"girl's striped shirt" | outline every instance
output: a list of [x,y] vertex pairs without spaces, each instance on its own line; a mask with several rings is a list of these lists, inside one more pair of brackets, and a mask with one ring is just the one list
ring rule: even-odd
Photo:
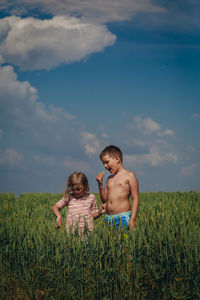
[[72,229],[73,234],[75,230],[75,229],[78,225],[79,234],[83,234],[85,226],[85,222],[87,222],[88,228],[91,232],[93,229],[93,214],[97,213],[99,211],[98,208],[96,199],[95,195],[91,194],[86,195],[80,198],[76,198],[72,196],[66,196],[64,197],[56,203],[57,208],[60,210],[67,206],[68,207],[68,211],[66,221],[66,229],[69,234],[70,230],[70,226]]

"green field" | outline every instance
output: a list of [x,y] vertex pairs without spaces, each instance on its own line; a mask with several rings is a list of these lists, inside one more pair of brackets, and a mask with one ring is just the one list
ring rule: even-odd
[[[199,227],[200,205],[200,192],[170,193],[156,192],[158,193],[141,193],[136,232],[125,234],[114,230],[109,231],[107,227],[102,227],[103,216],[94,221],[95,227],[94,232],[88,236],[88,240],[82,240],[77,236],[66,237],[65,220],[63,219],[63,226],[60,230],[56,230],[56,219],[53,215],[51,208],[62,195],[45,193],[35,194],[23,194],[16,198],[14,194],[0,194],[1,244],[1,270],[1,289],[0,296],[2,300],[13,299],[85,299],[162,299],[200,299],[200,276],[199,271],[200,263],[200,232]],[[65,208],[62,212],[63,218],[66,212]]]

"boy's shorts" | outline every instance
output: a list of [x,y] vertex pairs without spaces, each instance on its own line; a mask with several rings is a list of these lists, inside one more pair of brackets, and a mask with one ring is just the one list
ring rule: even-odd
[[118,231],[120,224],[120,222],[122,227],[126,227],[127,231],[129,229],[128,225],[131,217],[131,211],[126,211],[128,212],[125,212],[117,214],[111,215],[105,214],[104,222],[105,221],[109,226],[112,226],[114,223]]

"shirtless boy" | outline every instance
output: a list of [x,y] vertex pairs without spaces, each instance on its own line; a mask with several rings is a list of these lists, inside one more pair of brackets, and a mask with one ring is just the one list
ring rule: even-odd
[[[100,158],[106,170],[108,170],[111,174],[108,178],[104,189],[103,184],[103,178],[106,172],[100,172],[96,177],[98,184],[100,196],[103,203],[105,203],[105,211],[106,209],[105,221],[110,225],[114,221],[118,230],[121,219],[122,226],[125,226],[127,229],[132,228],[133,232],[136,228],[136,217],[138,209],[139,201],[139,192],[138,181],[134,173],[125,169],[123,165],[123,156],[121,151],[117,146],[110,145],[105,148],[100,154]],[[129,199],[130,195],[132,200],[132,210]]]

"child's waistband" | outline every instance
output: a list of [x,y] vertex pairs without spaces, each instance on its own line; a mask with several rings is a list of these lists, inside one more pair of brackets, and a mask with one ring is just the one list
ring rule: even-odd
[[128,211],[124,212],[116,214],[111,215],[105,214],[105,218],[116,218],[126,216],[131,216],[131,211]]

